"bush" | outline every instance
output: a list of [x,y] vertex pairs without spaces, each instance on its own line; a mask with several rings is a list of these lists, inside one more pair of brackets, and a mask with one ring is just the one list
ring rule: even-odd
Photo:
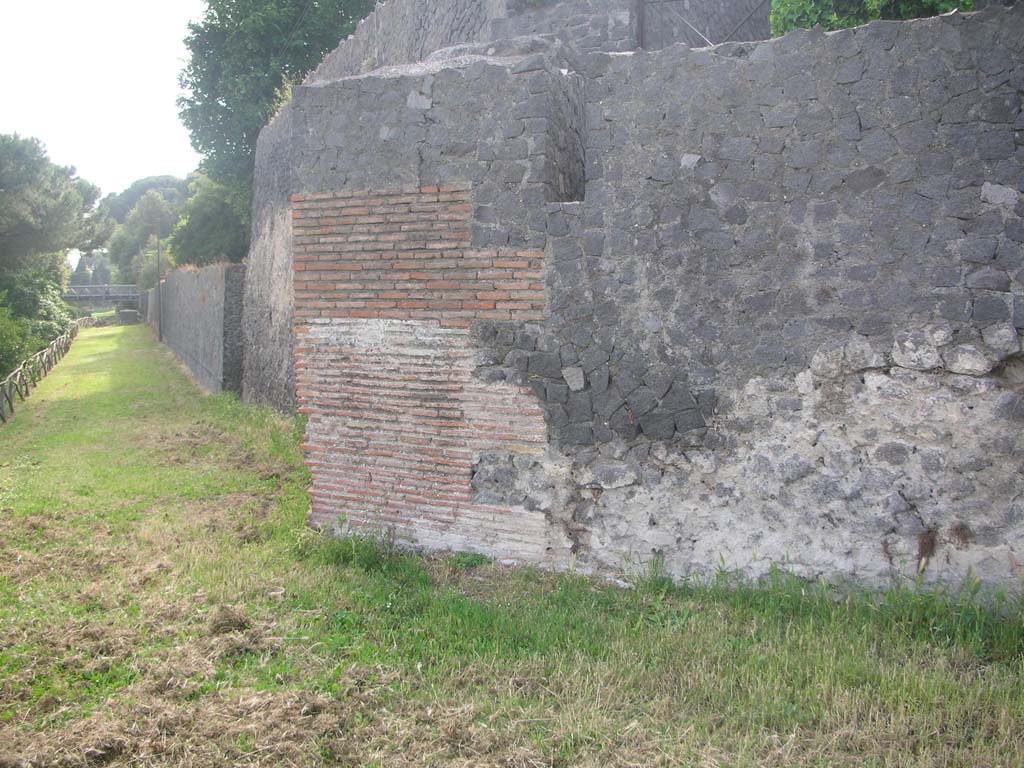
[[4,378],[27,358],[34,353],[39,345],[39,340],[33,337],[24,324],[14,318],[9,308],[0,304],[0,379]]
[[949,12],[955,8],[965,11],[973,10],[973,0],[773,0],[770,14],[771,32],[773,36],[779,36],[798,28],[810,28],[819,23],[824,30],[835,30],[863,24],[880,19],[902,20],[936,15]]
[[66,262],[64,254],[45,254],[26,259],[19,269],[0,272],[0,294],[12,317],[24,326],[30,335],[40,339],[39,348],[68,330],[73,320],[73,309],[63,300],[63,286],[66,280]]
[[63,299],[60,288],[49,283],[35,295],[36,310],[32,317],[23,321],[32,336],[42,340],[40,346],[46,343],[67,331],[73,322],[74,316],[74,311]]

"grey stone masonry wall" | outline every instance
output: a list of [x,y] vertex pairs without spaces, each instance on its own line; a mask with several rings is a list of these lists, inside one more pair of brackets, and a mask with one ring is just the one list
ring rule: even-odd
[[493,39],[526,35],[549,34],[571,44],[581,52],[620,52],[636,50],[639,46],[640,0],[570,0],[558,3],[549,0],[533,3],[522,0],[509,0],[507,17],[493,20],[489,32]]
[[242,341],[243,288],[245,265],[214,265],[200,270],[180,268],[164,277],[157,300],[155,288],[151,293],[148,322],[157,329],[162,321],[163,341],[188,368],[202,387],[214,393],[225,391],[241,393],[243,352]]
[[678,42],[697,48],[733,41],[755,41],[770,38],[769,14],[771,5],[769,0],[734,0],[726,3],[709,0],[658,0],[647,3],[643,10],[642,35],[642,47],[649,50],[656,50]]
[[549,239],[551,317],[533,351],[510,358],[546,398],[553,434],[570,457],[580,500],[572,519],[585,555],[611,568],[629,553],[661,552],[680,574],[721,563],[755,572],[779,561],[802,573],[880,582],[895,574],[956,578],[970,569],[984,580],[1018,582],[1024,511],[1020,391],[1024,155],[1021,110],[1024,13],[994,9],[980,15],[872,25],[831,35],[796,33],[770,43],[592,58],[587,69],[587,200],[554,213],[560,235]]
[[[632,51],[640,46],[640,0],[556,0],[536,4],[518,0],[388,0],[360,23],[356,31],[339,45],[307,79],[306,84],[312,86],[390,66],[417,63],[448,46],[463,45],[478,55],[502,50],[478,43],[538,34],[554,35],[572,46],[572,51],[562,50],[562,57],[590,51]],[[247,401],[290,411],[295,405],[292,336],[292,277],[290,267],[289,195],[303,191],[291,166],[292,107],[287,105],[261,133],[257,149],[249,272],[245,287],[247,312],[244,322],[245,369],[243,390]],[[578,77],[576,86],[557,87],[547,98],[561,101],[548,123],[550,143],[563,147],[551,156],[546,178],[542,180],[544,200],[572,200],[581,198],[584,176],[582,145],[582,79]],[[727,3],[704,2],[690,14],[714,19],[710,30],[724,35],[748,15],[747,0],[733,0]],[[686,28],[675,26],[673,33],[660,33],[659,46],[685,37]],[[488,188],[487,215],[500,194]],[[755,29],[767,37],[767,5],[762,26]],[[512,147],[524,143],[509,136]],[[546,98],[538,92],[535,102]],[[453,57],[450,50],[441,59]]]
[[244,310],[242,322],[243,364],[243,399],[248,403],[268,405],[286,412],[295,408],[295,380],[292,333],[292,291],[290,203],[294,176],[291,160],[292,108],[286,106],[261,133],[257,144],[252,222],[251,242],[244,288]]
[[[379,479],[366,481],[388,513],[379,519],[422,547],[455,546],[508,555],[508,548],[478,510],[520,517],[533,543],[522,558],[601,572],[637,568],[657,556],[674,575],[707,574],[723,566],[757,577],[776,564],[805,576],[881,585],[897,577],[960,581],[968,575],[1019,589],[1024,555],[1024,119],[1024,8],[1017,6],[901,23],[883,22],[835,33],[796,32],[774,41],[630,52],[585,51],[552,36],[464,44],[433,54],[425,62],[305,85],[260,139],[253,252],[246,292],[263,302],[246,334],[256,347],[290,323],[284,275],[303,271],[301,333],[316,339],[318,359],[344,361],[342,373],[325,367],[303,392],[321,443],[344,432],[347,450],[361,450],[338,390],[364,398],[352,349],[375,359],[394,347],[411,366],[436,358],[437,315],[461,330],[448,337],[462,362],[473,355],[472,381],[416,389],[417,401],[464,414],[492,396],[530,397],[542,413],[548,444],[465,445],[472,463],[439,518],[420,532]],[[471,215],[459,237],[436,245],[393,209],[407,194],[441,194],[458,189],[451,217]],[[526,311],[513,293],[537,288],[528,278],[473,290],[495,276],[473,263],[517,264],[502,253],[543,253],[544,306]],[[384,445],[412,418],[398,397],[366,427],[365,445]],[[317,522],[349,512],[369,521],[377,513],[326,485]],[[263,348],[245,376],[283,381],[285,350]],[[288,193],[305,238],[297,245],[287,227]],[[300,264],[280,248],[302,249]]]
[[431,53],[442,48],[462,43],[473,42],[488,28],[491,20],[504,15],[504,0],[389,0],[378,5],[376,10],[358,24],[357,30],[331,53],[311,76],[307,82],[324,81],[368,72],[379,67],[412,63],[424,60]]
[[769,37],[769,0],[683,0],[657,3],[641,0],[429,0],[387,0],[357,26],[357,30],[331,53],[310,77],[308,83],[367,73],[380,67],[407,64],[424,60],[434,51],[459,44],[489,41],[531,35],[553,35],[582,52],[628,52],[640,48],[642,36],[646,48],[660,48],[677,42],[697,47],[729,40],[759,40]]

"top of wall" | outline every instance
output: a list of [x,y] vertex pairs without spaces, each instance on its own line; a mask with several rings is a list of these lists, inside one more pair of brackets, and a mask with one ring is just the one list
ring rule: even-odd
[[639,0],[409,0],[389,0],[360,22],[355,32],[326,57],[320,66],[306,79],[309,84],[362,74],[383,67],[420,62],[439,49],[461,44],[483,42],[532,35],[553,35],[582,52],[627,52],[642,48],[655,49],[678,43],[696,47],[736,40],[760,40],[769,37],[768,16],[769,0],[687,0],[649,4]]

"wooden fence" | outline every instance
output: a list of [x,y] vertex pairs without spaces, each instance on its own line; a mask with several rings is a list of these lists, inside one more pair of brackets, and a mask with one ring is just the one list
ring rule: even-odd
[[26,360],[0,383],[0,422],[5,423],[13,416],[15,409],[15,396],[22,402],[29,396],[31,389],[37,385],[67,352],[80,329],[94,325],[96,320],[90,317],[80,319],[64,334],[53,340],[47,347]]

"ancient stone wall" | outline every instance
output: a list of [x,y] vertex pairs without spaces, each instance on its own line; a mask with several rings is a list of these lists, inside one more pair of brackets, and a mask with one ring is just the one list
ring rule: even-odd
[[190,370],[200,385],[211,392],[241,392],[243,356],[242,325],[245,265],[212,265],[201,270],[189,269],[176,270],[164,277],[158,296],[155,288],[149,292],[147,319],[156,333],[162,323],[163,341]]
[[355,32],[330,54],[306,82],[310,83],[365,73],[380,67],[412,63],[426,59],[430,53],[445,47],[474,41],[489,28],[490,21],[505,14],[505,0],[389,0],[360,22]]
[[243,397],[246,402],[270,406],[287,411],[295,408],[295,377],[293,357],[291,223],[290,201],[295,173],[291,163],[292,107],[286,106],[261,133],[257,144],[256,171],[258,182],[254,184],[251,244],[247,262],[242,329],[243,361]]
[[530,35],[554,35],[583,52],[629,52],[641,47],[659,48],[679,42],[696,48],[728,41],[760,40],[769,37],[770,0],[682,0],[647,4],[642,0],[387,0],[357,26],[357,30],[330,54],[310,77],[307,83],[366,73],[380,67],[407,64],[425,60],[434,51],[459,44],[481,42]]
[[676,43],[682,43],[696,48],[733,41],[753,41],[767,39],[770,35],[769,17],[770,9],[770,0],[734,0],[726,3],[709,0],[682,0],[678,2],[648,3],[643,10],[641,47],[650,50],[657,50]]
[[553,35],[564,41],[570,41],[577,50],[583,52],[624,52],[639,48],[640,0],[570,0],[566,2],[515,0],[508,0],[508,15],[492,22],[489,32],[493,40],[526,35]]
[[660,557],[672,574],[708,573],[722,566],[759,576],[776,563],[802,575],[883,584],[895,575],[1019,584],[1024,533],[1024,373],[1019,334],[1024,326],[1024,117],[1024,10],[993,8],[978,14],[870,26],[827,35],[802,31],[771,42],[632,53],[582,53],[569,44],[530,38],[455,47],[417,64],[304,86],[261,140],[261,171],[274,232],[249,268],[269,275],[293,269],[299,406],[311,416],[307,440],[317,523],[391,527],[413,545],[470,549],[562,566],[614,572]]
[[[604,51],[632,51],[640,45],[642,15],[638,0],[548,0],[538,3],[521,0],[390,0],[382,4],[306,79],[309,87],[368,72],[377,68],[421,62],[446,46],[466,45],[469,51],[476,43],[502,40],[522,35],[550,35],[571,43],[573,52]],[[249,277],[246,282],[247,315],[244,322],[245,368],[245,398],[250,402],[287,410],[295,407],[291,304],[289,194],[300,189],[291,161],[292,105],[285,106],[260,136],[257,151]],[[559,160],[548,170],[546,200],[580,199],[583,185],[582,120],[582,92],[578,84],[553,91],[555,113],[545,114],[554,142],[563,144]],[[705,31],[718,41],[739,25],[748,39],[768,36],[766,3],[751,16],[747,0],[733,0],[727,3],[689,0],[688,18],[705,19]],[[676,40],[690,40],[691,30],[679,24],[659,30],[655,44],[660,47]],[[441,55],[451,59],[453,50]]]

